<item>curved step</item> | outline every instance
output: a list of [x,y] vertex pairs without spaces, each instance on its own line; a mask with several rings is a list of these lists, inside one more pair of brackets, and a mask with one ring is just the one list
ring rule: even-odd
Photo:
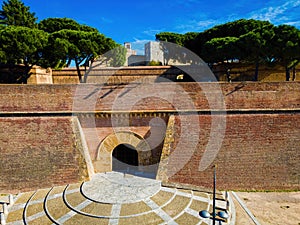
[[47,205],[48,198],[50,194],[53,189],[53,187],[52,187],[47,194],[44,200],[44,209],[47,216],[53,223],[59,225],[59,223],[53,218],[49,212]]
[[35,191],[28,200],[25,205],[23,212],[23,221],[25,225],[29,224],[27,222],[27,209],[29,205],[29,203],[34,196],[37,192],[38,191]]

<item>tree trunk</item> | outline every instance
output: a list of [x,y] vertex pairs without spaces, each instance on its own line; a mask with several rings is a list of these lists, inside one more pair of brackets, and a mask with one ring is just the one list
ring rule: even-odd
[[296,67],[294,66],[293,68],[293,72],[292,81],[295,81],[296,79]]
[[230,68],[226,69],[226,74],[227,80],[228,82],[232,82],[231,78],[230,69],[228,69]]
[[290,69],[287,65],[286,67],[286,81],[289,81],[290,79]]
[[21,75],[20,83],[23,84],[27,84],[27,80],[29,79],[32,74],[31,72],[30,74],[30,70],[31,70],[33,66],[31,64],[31,66],[27,64],[25,64],[24,69],[24,70]]
[[78,76],[80,84],[81,82],[82,84],[82,77],[80,69],[78,60],[76,59],[75,58],[75,62]]
[[253,81],[258,81],[259,65],[259,63],[257,60],[255,67],[255,72]]
[[70,59],[69,58],[66,64],[66,67],[69,67],[71,63],[72,60]]

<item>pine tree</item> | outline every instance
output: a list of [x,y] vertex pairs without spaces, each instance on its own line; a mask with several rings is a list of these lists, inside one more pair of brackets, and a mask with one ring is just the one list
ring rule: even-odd
[[7,0],[9,1],[4,1],[2,5],[2,9],[0,12],[0,24],[8,25],[21,26],[32,28],[37,27],[36,22],[37,18],[35,17],[35,13],[31,13],[30,11],[30,7],[24,5],[24,3],[19,0]]

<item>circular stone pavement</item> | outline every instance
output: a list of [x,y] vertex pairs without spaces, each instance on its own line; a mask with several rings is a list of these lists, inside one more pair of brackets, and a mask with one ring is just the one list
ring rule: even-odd
[[15,199],[15,204],[9,207],[9,212],[6,218],[6,225],[17,225],[21,224],[36,225],[64,224],[68,225],[75,224],[125,225],[129,224],[133,225],[142,224],[175,224],[194,224],[196,225],[211,224],[210,219],[201,219],[198,214],[201,210],[211,210],[212,206],[211,195],[203,192],[183,189],[170,188],[161,186],[161,182],[159,181],[116,172],[105,173],[95,174],[92,180],[81,184],[72,184],[70,185],[37,190],[36,192],[28,192],[17,195]]
[[82,185],[82,193],[86,198],[96,202],[115,204],[130,203],[137,202],[152,196],[160,190],[161,185],[160,181],[144,178],[138,177],[131,175],[113,172],[105,174],[95,174],[92,180],[87,182]]

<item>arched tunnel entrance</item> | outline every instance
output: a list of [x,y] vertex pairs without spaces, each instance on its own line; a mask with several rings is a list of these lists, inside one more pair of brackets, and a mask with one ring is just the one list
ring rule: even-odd
[[155,178],[157,172],[158,166],[158,162],[153,160],[153,151],[147,141],[142,137],[132,132],[122,131],[109,135],[103,140],[98,149],[97,158],[93,163],[94,168],[96,173],[101,172],[105,172],[114,171],[123,173],[127,173],[139,176],[151,178]]
[[129,165],[136,166],[138,166],[138,154],[136,149],[132,145],[126,144],[120,144],[114,149],[112,154],[114,158],[118,159],[120,161]]
[[112,153],[112,170],[115,171],[124,172],[128,172],[133,169],[139,165],[138,160],[138,153],[136,149],[132,145],[126,144],[119,144],[119,145],[115,147]]

